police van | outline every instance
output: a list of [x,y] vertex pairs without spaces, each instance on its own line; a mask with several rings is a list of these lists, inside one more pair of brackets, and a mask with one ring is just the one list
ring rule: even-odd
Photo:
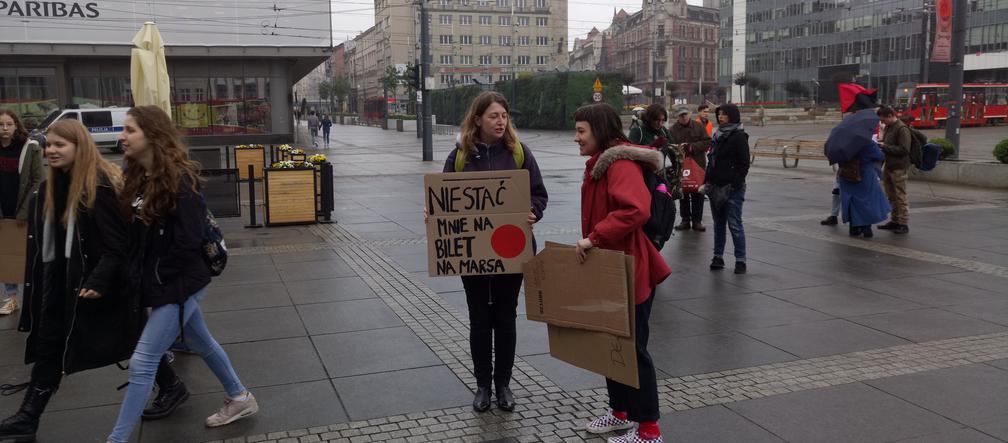
[[122,147],[116,138],[123,131],[124,121],[129,108],[123,107],[91,108],[80,108],[74,105],[70,105],[65,108],[52,111],[39,126],[37,130],[44,134],[50,125],[57,121],[65,119],[74,119],[83,123],[99,148],[108,148],[114,153],[123,153]]

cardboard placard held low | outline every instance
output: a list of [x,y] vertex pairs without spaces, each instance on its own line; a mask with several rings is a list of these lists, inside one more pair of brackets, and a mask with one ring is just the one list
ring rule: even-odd
[[623,337],[631,337],[631,330],[627,302],[627,288],[625,282],[625,256],[622,252],[600,249],[591,250],[591,260],[583,264],[576,262],[576,247],[546,241],[545,248],[523,266],[526,301],[527,319],[547,323],[551,325],[606,332]]
[[27,226],[19,227],[16,220],[10,219],[0,219],[0,282],[11,283],[23,283],[24,279],[27,251]]
[[429,216],[427,224],[428,258],[429,276],[485,275],[522,273],[522,264],[532,258],[532,233],[527,221],[531,208],[530,182],[527,169],[510,170],[429,174],[425,175],[425,203]]
[[[624,275],[618,281],[625,286],[622,292],[630,334],[626,337],[600,331],[554,325],[548,323],[548,331],[550,354],[554,357],[575,366],[604,376],[620,383],[636,388],[640,388],[637,370],[635,339],[634,261],[632,257],[620,254],[624,261]],[[596,249],[588,251],[588,259],[582,266],[581,272],[570,274],[555,274],[542,276],[542,281],[555,280],[565,282],[572,288],[576,287],[581,277],[596,271],[595,264],[603,262],[592,260],[608,251]],[[572,247],[567,247],[570,252],[569,256],[559,255],[555,259],[577,261]],[[524,267],[532,273],[536,273],[534,265]],[[559,245],[547,243],[545,250]],[[533,277],[525,273],[526,282]],[[526,288],[526,299],[528,304],[528,289]],[[527,305],[527,310],[532,312],[533,308]],[[609,315],[624,315],[610,313]]]

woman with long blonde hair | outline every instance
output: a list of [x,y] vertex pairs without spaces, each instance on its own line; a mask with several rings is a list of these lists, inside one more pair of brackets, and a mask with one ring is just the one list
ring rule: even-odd
[[126,242],[126,224],[121,215],[117,192],[121,184],[120,168],[103,159],[85,127],[75,119],[55,122],[48,130],[45,152],[48,162],[46,176],[29,208],[28,282],[25,286],[24,303],[18,330],[30,332],[26,346],[26,363],[34,363],[24,399],[17,413],[0,423],[0,440],[33,441],[43,412],[50,398],[59,386],[62,375],[109,365],[129,357],[139,329],[140,313],[133,299],[123,289],[120,271],[125,262]]
[[125,176],[121,202],[122,209],[133,217],[129,230],[129,256],[127,273],[131,290],[139,294],[140,306],[151,308],[151,313],[130,360],[129,384],[117,421],[108,441],[114,443],[127,443],[151,393],[158,361],[181,334],[186,345],[201,357],[222,384],[227,395],[223,407],[204,421],[207,427],[222,426],[256,413],[258,406],[256,399],[241,383],[226,353],[209,332],[198,302],[205,294],[211,275],[202,253],[207,210],[199,189],[198,166],[191,160],[170,117],[157,106],[140,106],[130,109],[124,122],[124,131],[118,138],[124,149]]
[[[473,405],[474,411],[481,412],[488,410],[491,403],[491,382],[495,390],[497,407],[509,412],[515,408],[514,396],[509,387],[515,355],[516,341],[516,317],[517,301],[523,278],[521,273],[517,274],[463,276],[462,280],[466,295],[470,326],[470,344],[477,386]],[[519,141],[510,118],[508,102],[502,94],[488,91],[476,96],[462,123],[456,148],[446,160],[444,172],[479,171],[525,169],[529,171],[532,207],[526,221],[531,225],[541,220],[549,198],[538,166],[529,148]]]

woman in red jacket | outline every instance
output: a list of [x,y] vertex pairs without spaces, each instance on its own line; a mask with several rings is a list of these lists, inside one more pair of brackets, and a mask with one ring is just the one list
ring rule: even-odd
[[[651,198],[643,178],[644,167],[653,172],[662,166],[662,158],[659,152],[631,145],[623,133],[621,119],[609,104],[599,103],[581,107],[575,113],[576,128],[575,141],[579,144],[581,155],[588,156],[582,189],[582,230],[584,238],[577,242],[577,255],[582,264],[588,257],[586,251],[595,247],[620,251],[635,258],[636,344],[639,390],[607,379],[611,411],[589,423],[585,430],[597,434],[629,429],[628,433],[608,439],[610,443],[662,443],[657,422],[659,415],[656,375],[652,359],[647,350],[649,331],[648,323],[655,289],[671,272],[665,261],[644,233],[643,228],[650,216]],[[640,425],[633,430],[635,422]]]

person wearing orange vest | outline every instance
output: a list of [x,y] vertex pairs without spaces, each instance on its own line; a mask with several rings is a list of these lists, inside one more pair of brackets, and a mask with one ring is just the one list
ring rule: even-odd
[[709,138],[713,136],[713,125],[711,121],[707,118],[709,111],[709,106],[706,104],[700,104],[697,109],[697,115],[696,121],[703,125]]

